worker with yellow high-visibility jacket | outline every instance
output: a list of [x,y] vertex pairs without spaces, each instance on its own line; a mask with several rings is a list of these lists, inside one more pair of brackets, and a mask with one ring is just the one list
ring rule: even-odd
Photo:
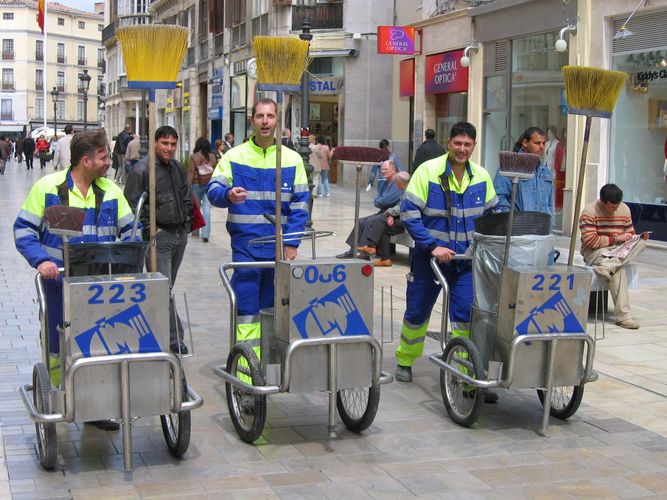
[[[71,139],[71,168],[44,176],[34,184],[15,221],[13,229],[16,248],[32,267],[36,268],[43,280],[48,308],[47,324],[52,367],[56,364],[59,351],[59,339],[57,327],[63,321],[62,296],[62,281],[59,270],[63,263],[62,238],[50,232],[45,224],[44,212],[47,207],[55,205],[65,205],[85,209],[83,236],[71,238],[71,243],[110,242],[119,237],[124,240],[130,239],[134,215],[120,188],[105,176],[111,162],[109,155],[107,138],[103,129],[98,130],[78,133]],[[141,225],[137,232],[141,235]],[[58,385],[57,374],[54,381]]]
[[[234,262],[248,262],[271,261],[275,259],[275,244],[260,245],[249,242],[256,238],[275,235],[275,227],[263,214],[275,215],[276,189],[276,148],[281,146],[281,213],[283,234],[303,232],[308,215],[309,192],[307,178],[302,159],[298,153],[274,141],[274,133],[277,126],[277,103],[270,99],[260,99],[252,109],[252,120],[256,133],[246,142],[227,151],[220,160],[207,187],[207,195],[212,205],[228,209],[226,228],[231,236],[232,258]],[[273,306],[274,294],[274,269],[260,268],[241,268],[234,271],[231,284],[237,298],[237,325],[236,340],[248,343],[261,358],[261,333],[259,310]],[[295,259],[300,240],[285,241],[283,248],[284,258],[290,260]]]
[[448,153],[423,163],[417,168],[406,190],[401,207],[400,217],[415,244],[406,293],[406,306],[401,333],[400,344],[396,351],[397,367],[395,375],[397,380],[407,382],[412,380],[412,364],[422,353],[430,316],[440,289],[430,265],[431,258],[435,257],[440,264],[450,289],[450,317],[453,336],[469,336],[470,326],[470,313],[473,300],[472,271],[470,261],[452,261],[453,255],[465,253],[472,240],[475,219],[492,210],[498,201],[491,178],[485,169],[469,160],[476,145],[476,129],[471,123],[459,122],[452,127],[448,142]]

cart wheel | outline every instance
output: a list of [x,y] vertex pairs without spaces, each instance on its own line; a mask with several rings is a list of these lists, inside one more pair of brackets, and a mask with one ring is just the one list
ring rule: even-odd
[[[57,457],[57,448],[56,423],[43,423],[35,422],[38,452],[41,465],[47,470],[52,470],[56,467]],[[37,412],[44,414],[50,414],[51,412],[49,396],[51,391],[51,383],[47,368],[41,361],[35,365],[33,371],[33,401]]]
[[[550,415],[561,420],[566,420],[577,412],[582,400],[584,391],[584,385],[576,386],[560,386],[552,388],[552,398],[551,402]],[[537,389],[537,393],[540,401],[543,406],[546,396],[546,391],[543,389]]]
[[365,388],[344,389],[337,392],[337,407],[339,415],[346,426],[349,430],[356,433],[360,433],[368,428],[372,423],[376,415],[378,409],[380,396],[380,385],[376,384]]
[[[267,404],[265,395],[254,395],[244,391],[243,389],[226,382],[226,391],[228,410],[234,426],[240,438],[245,442],[251,444],[261,436],[266,420]],[[261,372],[259,361],[255,353],[247,343],[241,342],[233,346],[228,356],[227,367],[228,372],[238,378],[240,374],[251,379],[253,386],[265,386],[265,380]],[[239,363],[243,359],[246,363]]]
[[[190,411],[181,411],[176,413],[173,412],[167,415],[160,416],[163,433],[169,451],[174,457],[181,458],[186,452],[189,446],[191,431],[191,418]],[[188,396],[187,383],[184,373],[182,376],[182,386],[183,392],[182,401],[188,401]],[[171,380],[170,394],[173,394],[173,377]]]
[[[477,419],[485,397],[486,389],[473,387],[446,370],[441,370],[441,391],[445,407],[451,419],[458,424],[465,427],[470,427]],[[475,345],[467,337],[456,337],[447,343],[445,350],[442,356],[444,362],[453,367],[458,367],[460,371],[464,371],[475,379],[484,380],[484,370],[479,352]]]

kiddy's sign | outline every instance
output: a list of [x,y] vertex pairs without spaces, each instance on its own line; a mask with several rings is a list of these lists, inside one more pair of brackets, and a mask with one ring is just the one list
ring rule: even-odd
[[426,56],[425,63],[425,94],[431,94],[461,92],[467,91],[468,87],[468,68],[461,66],[460,60],[463,55],[463,49],[454,51],[435,54]]
[[411,55],[415,53],[415,27],[387,26],[378,26],[377,31],[377,53],[383,54]]

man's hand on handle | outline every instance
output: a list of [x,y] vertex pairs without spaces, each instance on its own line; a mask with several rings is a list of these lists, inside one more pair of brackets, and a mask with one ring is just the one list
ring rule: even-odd
[[441,264],[450,262],[453,258],[455,256],[455,252],[445,247],[437,247],[431,251],[431,255],[436,258],[437,262]]
[[44,261],[37,266],[37,269],[43,280],[44,279],[58,279],[59,273],[58,266],[52,261]]
[[296,258],[297,254],[297,248],[292,246],[288,246],[286,244],[283,248],[283,253],[285,261],[286,260],[293,260]]

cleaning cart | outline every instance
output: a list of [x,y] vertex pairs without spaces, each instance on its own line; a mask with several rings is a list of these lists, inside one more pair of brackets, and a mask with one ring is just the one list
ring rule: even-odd
[[122,425],[124,470],[132,470],[132,447],[131,420],[137,417],[160,416],[164,437],[171,454],[180,458],[188,450],[190,436],[190,411],[200,407],[204,401],[187,384],[181,358],[169,351],[169,279],[158,273],[141,273],[148,244],[141,242],[111,242],[67,245],[63,283],[64,323],[59,329],[60,346],[57,367],[51,362],[48,329],[48,307],[44,285],[40,275],[35,276],[39,308],[42,360],[34,366],[32,384],[23,385],[20,390],[23,401],[36,428],[38,453],[42,467],[53,470],[57,464],[57,446],[56,423],[118,419]]
[[[331,438],[336,437],[336,409],[347,428],[354,432],[361,432],[371,425],[378,409],[381,385],[393,381],[393,376],[381,371],[382,345],[373,335],[374,268],[369,262],[357,259],[342,261],[331,258],[316,258],[315,238],[333,233],[322,231],[308,231],[303,233],[283,235],[285,243],[297,239],[311,239],[313,245],[312,260],[227,263],[220,266],[220,276],[230,299],[230,351],[226,366],[219,367],[214,371],[225,380],[228,409],[235,429],[243,441],[253,443],[261,434],[265,424],[267,408],[266,395],[282,392],[299,393],[325,391],[329,393],[328,431]],[[249,345],[236,339],[236,299],[228,272],[242,267],[275,268],[275,308],[261,310],[261,362]],[[272,243],[272,237],[254,243]]]

